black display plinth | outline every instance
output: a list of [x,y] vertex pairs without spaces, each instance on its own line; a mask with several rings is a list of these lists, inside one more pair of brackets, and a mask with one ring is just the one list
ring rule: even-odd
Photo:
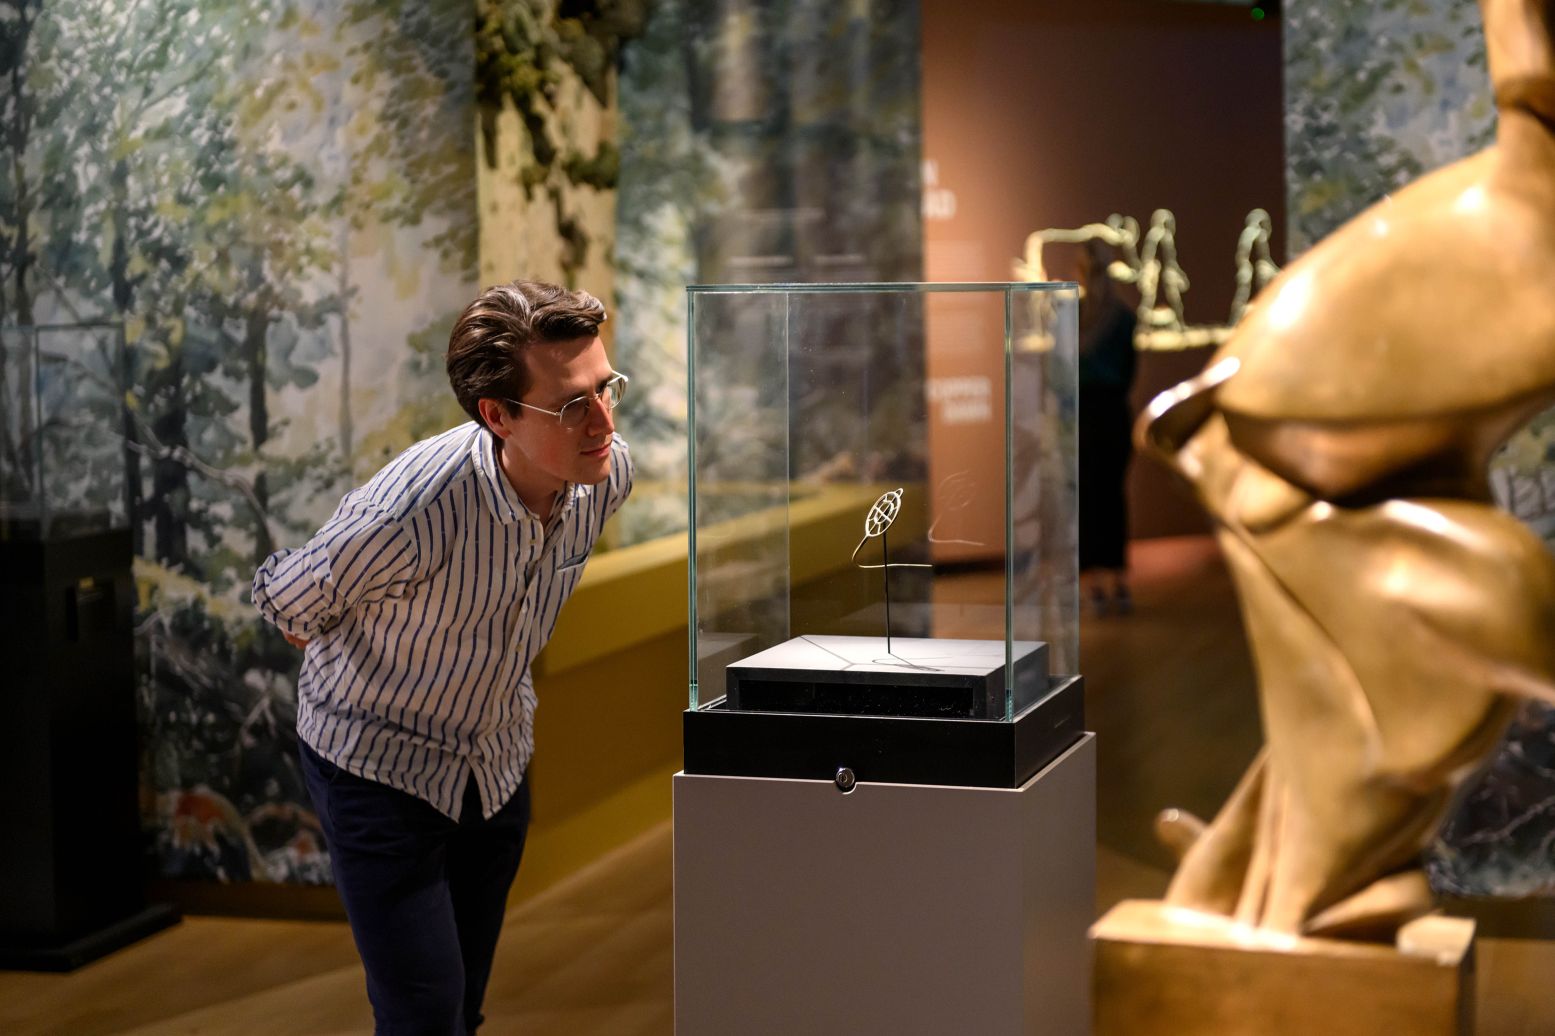
[[182,918],[178,907],[167,903],[153,903],[132,914],[64,942],[12,942],[8,937],[0,943],[0,969],[57,972],[71,971],[177,923]]
[[1007,722],[1002,720],[749,711],[732,709],[725,698],[683,713],[684,771],[689,774],[832,780],[846,766],[858,781],[1017,789],[1084,735],[1083,679],[1077,675],[1044,679],[1047,692]]
[[148,907],[144,893],[142,841],[139,821],[137,732],[134,697],[132,548],[129,531],[116,530],[47,539],[0,541],[0,625],[16,648],[7,658],[8,676],[0,685],[0,871],[0,965],[56,970],[74,967],[177,919],[168,907]]
[[[730,664],[726,667],[728,708],[746,711],[824,713],[830,714],[995,719],[1006,715],[1005,641],[804,635]],[[1047,688],[1047,644],[1021,641],[1013,645],[1015,671],[1014,712],[1025,710]]]

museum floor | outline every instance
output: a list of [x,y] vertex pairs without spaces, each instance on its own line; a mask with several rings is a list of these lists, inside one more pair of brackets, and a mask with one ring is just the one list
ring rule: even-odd
[[[1259,739],[1251,673],[1229,582],[1211,540],[1180,539],[1143,542],[1133,549],[1135,612],[1127,617],[1087,618],[1081,630],[1089,726],[1099,733],[1098,911],[1127,896],[1156,894],[1164,887],[1167,856],[1153,843],[1150,821],[1157,808],[1172,804],[1207,814],[1224,797],[1256,750]],[[67,976],[0,972],[0,1032],[35,1034],[291,1033],[297,1036],[365,1032],[371,1028],[359,965],[343,923],[196,918]],[[484,1034],[666,1036],[672,1029],[671,837],[665,825],[510,913],[491,980]]]

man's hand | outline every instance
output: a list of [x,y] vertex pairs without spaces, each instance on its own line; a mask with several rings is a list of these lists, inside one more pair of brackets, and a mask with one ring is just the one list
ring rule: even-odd
[[309,641],[292,635],[283,631],[283,635],[288,643],[299,650],[305,650],[309,643]]

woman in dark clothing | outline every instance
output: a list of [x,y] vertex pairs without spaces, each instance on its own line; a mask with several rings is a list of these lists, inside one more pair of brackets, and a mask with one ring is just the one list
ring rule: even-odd
[[1136,367],[1134,341],[1136,316],[1120,298],[1107,271],[1108,253],[1100,242],[1090,241],[1080,255],[1078,280],[1084,288],[1079,313],[1079,563],[1082,581],[1098,614],[1113,610],[1126,614],[1132,607],[1126,576],[1128,523],[1125,478],[1132,452],[1130,392]]

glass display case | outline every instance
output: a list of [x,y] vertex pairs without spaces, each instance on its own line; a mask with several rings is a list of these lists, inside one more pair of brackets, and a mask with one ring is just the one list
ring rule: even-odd
[[1069,283],[710,285],[689,287],[690,700],[685,729],[687,772],[806,777],[852,769],[858,778],[1017,785],[1039,756],[1068,747],[1084,728],[1079,702],[1075,501],[1077,289]]
[[126,450],[122,424],[130,419],[125,409],[122,372],[126,357],[122,324],[105,323],[0,327],[0,540],[42,540],[128,527],[127,466],[135,460]]

